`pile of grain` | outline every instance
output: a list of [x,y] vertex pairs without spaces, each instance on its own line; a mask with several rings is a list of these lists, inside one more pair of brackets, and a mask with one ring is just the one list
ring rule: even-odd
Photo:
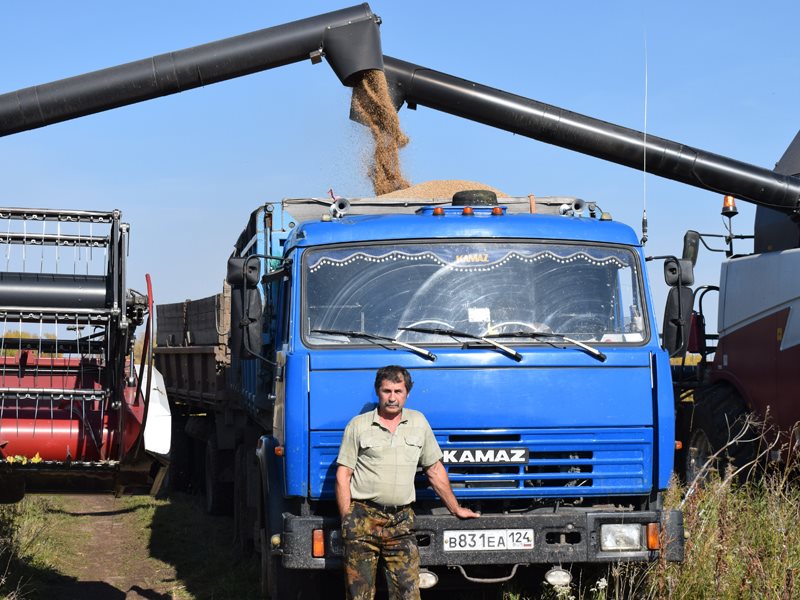
[[372,162],[368,168],[368,174],[373,184],[375,194],[379,195],[389,193],[399,189],[408,187],[409,183],[402,175],[399,159],[399,150],[409,144],[409,138],[402,132],[398,116],[390,97],[384,72],[379,70],[365,71],[360,81],[354,86],[352,98],[352,109],[361,121],[369,127],[374,140],[374,150]]
[[410,198],[433,199],[450,199],[455,192],[466,190],[487,190],[494,191],[498,197],[508,197],[506,194],[488,185],[477,182],[465,180],[432,180],[380,195],[381,198]]

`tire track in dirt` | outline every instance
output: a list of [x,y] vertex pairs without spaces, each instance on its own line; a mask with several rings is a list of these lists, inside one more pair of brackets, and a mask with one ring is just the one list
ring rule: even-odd
[[150,557],[149,546],[150,531],[143,524],[139,511],[148,509],[146,505],[134,504],[110,495],[64,495],[53,497],[53,512],[60,525],[47,533],[59,550],[58,576],[51,582],[36,587],[35,594],[42,598],[56,598],[60,600],[171,600],[177,584],[174,566]]

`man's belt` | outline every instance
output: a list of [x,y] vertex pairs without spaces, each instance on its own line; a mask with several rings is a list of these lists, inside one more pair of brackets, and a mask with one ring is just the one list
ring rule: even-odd
[[365,500],[355,499],[354,501],[378,510],[385,513],[396,513],[401,511],[411,506],[411,504],[399,505],[386,505],[377,503],[371,500]]

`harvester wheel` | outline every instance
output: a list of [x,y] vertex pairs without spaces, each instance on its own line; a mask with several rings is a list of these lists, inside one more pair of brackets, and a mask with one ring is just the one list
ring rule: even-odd
[[230,514],[232,508],[233,492],[231,482],[221,480],[221,472],[224,467],[221,452],[218,447],[216,435],[212,434],[206,443],[205,460],[205,490],[206,512],[211,515],[219,515]]
[[8,477],[4,477],[0,482],[0,504],[11,504],[19,502],[24,498],[26,490],[26,486],[24,478],[20,477],[10,476]]
[[755,465],[758,431],[751,419],[746,404],[737,391],[727,384],[715,384],[704,391],[695,393],[695,402],[682,410],[678,417],[679,428],[683,428],[684,447],[682,461],[677,465],[682,468],[684,481],[688,483],[707,480],[715,470],[722,478],[733,472],[738,472],[737,477],[741,482],[748,477]]

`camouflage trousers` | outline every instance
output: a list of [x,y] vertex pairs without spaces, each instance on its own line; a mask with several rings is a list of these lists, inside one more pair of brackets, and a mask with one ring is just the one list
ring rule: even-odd
[[419,553],[415,538],[411,532],[415,517],[410,506],[395,513],[388,513],[355,500],[351,505],[351,512],[342,520],[342,536],[344,544],[344,560],[346,592],[348,600],[372,600],[375,595],[375,581],[379,558],[383,560],[389,600],[419,600]]

